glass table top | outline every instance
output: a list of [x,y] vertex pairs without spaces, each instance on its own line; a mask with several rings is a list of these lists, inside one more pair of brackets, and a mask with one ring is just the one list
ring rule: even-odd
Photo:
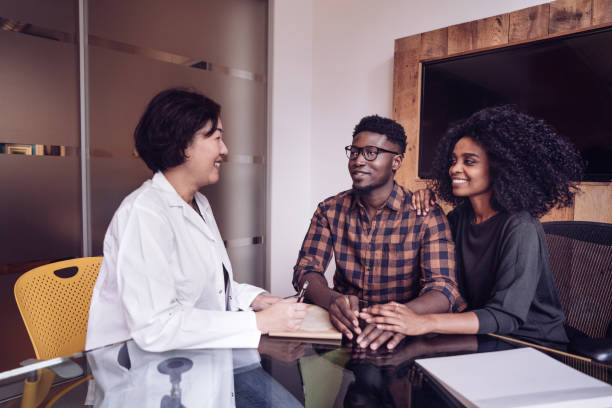
[[[66,357],[40,362],[0,373],[0,399],[20,398],[24,377],[39,375],[45,370],[57,371],[56,382],[73,381],[91,373],[95,379],[95,387],[89,386],[87,401],[103,407],[139,406],[172,407],[277,406],[282,407],[407,406],[414,407],[447,406],[463,406],[413,361],[425,357],[476,353],[511,349],[524,346],[489,336],[457,335],[433,335],[406,339],[395,351],[383,349],[375,352],[355,347],[350,343],[290,340],[263,336],[258,349],[212,349],[174,350],[158,353],[144,351],[133,340]],[[612,383],[612,366],[588,362],[568,355],[549,353],[554,358],[608,384]]]

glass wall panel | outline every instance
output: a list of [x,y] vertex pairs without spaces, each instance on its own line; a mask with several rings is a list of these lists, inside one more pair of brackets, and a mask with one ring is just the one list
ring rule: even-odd
[[[210,201],[237,275],[244,281],[260,285],[264,283],[265,252],[262,243],[265,227],[266,84],[265,80],[267,5],[264,1],[252,0],[167,2],[142,0],[92,2],[89,9],[90,35],[90,127],[93,253],[101,254],[104,232],[121,199],[152,175],[142,161],[134,157],[132,133],[148,101],[160,90],[170,87],[189,87],[204,93],[221,104],[225,140],[230,151],[228,163],[222,166],[220,182],[204,191]],[[238,272],[236,262],[249,271]]]
[[77,256],[81,255],[81,212],[79,159],[77,153],[79,147],[78,52],[74,33],[76,10],[76,1],[41,2],[16,0],[10,1],[0,0],[0,174],[2,190],[0,221],[0,265]]
[[81,252],[80,176],[78,158],[74,156],[70,157],[0,155],[0,183],[3,187],[0,238],[0,259],[3,264],[12,264],[40,260],[79,257]]
[[0,17],[11,20],[16,20],[22,23],[30,24],[35,27],[42,28],[46,30],[56,30],[67,33],[74,34],[77,32],[77,17],[78,11],[77,0],[55,0],[51,1],[43,0],[0,0]]
[[267,2],[262,0],[183,0],[179,2],[169,2],[165,0],[106,0],[89,2],[90,25],[89,30],[91,35],[108,40],[124,43],[143,48],[158,50],[209,62],[236,69],[240,69],[262,74],[266,72],[267,22]]

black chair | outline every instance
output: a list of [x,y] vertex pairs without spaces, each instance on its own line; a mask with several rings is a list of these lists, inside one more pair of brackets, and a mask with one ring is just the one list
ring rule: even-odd
[[602,362],[612,362],[612,224],[576,221],[542,222],[546,235],[549,252],[551,268],[555,279],[562,307],[566,317],[566,327],[570,341],[570,350]]

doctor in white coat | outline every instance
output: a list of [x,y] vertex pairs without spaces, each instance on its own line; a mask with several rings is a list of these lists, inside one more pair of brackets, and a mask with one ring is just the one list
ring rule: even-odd
[[198,190],[219,180],[220,167],[228,152],[223,140],[223,131],[219,105],[203,95],[186,90],[170,89],[160,93],[150,102],[135,131],[136,148],[140,156],[154,173],[153,177],[125,198],[114,215],[104,239],[104,258],[92,296],[87,335],[86,350],[132,338],[139,347],[147,351],[200,348],[256,348],[261,334],[274,330],[298,329],[306,313],[305,305],[269,295],[259,288],[235,282],[232,277],[232,268],[208,201]]

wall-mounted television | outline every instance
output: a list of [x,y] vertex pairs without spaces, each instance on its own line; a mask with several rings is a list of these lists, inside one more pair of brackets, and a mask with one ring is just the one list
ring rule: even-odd
[[544,120],[556,128],[558,132],[574,143],[587,163],[584,181],[612,181],[612,26],[588,31],[426,62],[422,63],[422,70],[418,173],[420,178],[430,178],[431,166],[437,143],[448,127],[454,122],[465,118],[484,107],[505,104],[515,105],[518,110]]

